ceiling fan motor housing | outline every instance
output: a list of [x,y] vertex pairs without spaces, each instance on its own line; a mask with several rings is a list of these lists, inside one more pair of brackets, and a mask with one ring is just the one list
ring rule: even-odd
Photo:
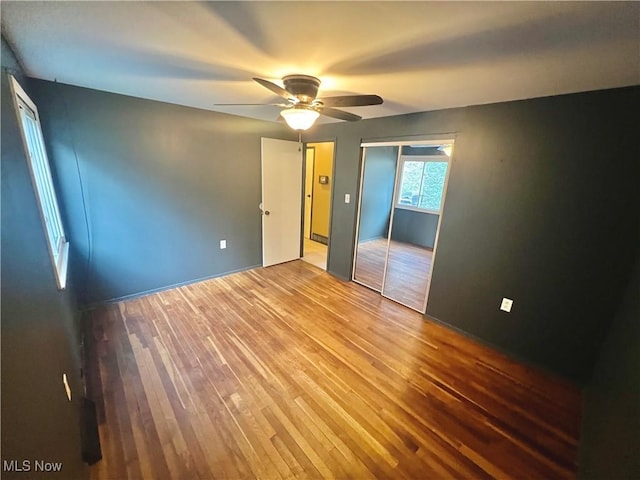
[[311,103],[316,98],[321,81],[316,77],[305,75],[287,75],[283,79],[285,90],[298,98],[303,103]]

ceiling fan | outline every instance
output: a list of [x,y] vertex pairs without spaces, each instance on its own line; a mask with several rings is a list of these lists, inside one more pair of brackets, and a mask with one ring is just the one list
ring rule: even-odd
[[274,93],[286,99],[288,103],[258,104],[215,104],[219,106],[236,106],[269,105],[284,107],[280,114],[291,128],[298,130],[305,130],[311,127],[320,114],[333,118],[349,121],[359,121],[362,117],[333,107],[350,107],[376,105],[383,104],[383,99],[377,95],[348,95],[317,98],[318,91],[321,81],[316,77],[298,74],[294,74],[283,77],[284,88],[268,80],[254,77],[253,80]]

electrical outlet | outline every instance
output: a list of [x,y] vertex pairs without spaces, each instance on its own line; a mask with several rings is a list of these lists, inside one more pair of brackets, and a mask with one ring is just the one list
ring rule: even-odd
[[69,401],[71,401],[72,397],[71,389],[70,388],[67,377],[66,372],[64,375],[63,373],[62,379],[65,390],[67,396]]
[[226,240],[220,240],[220,249],[225,249],[227,248],[227,244]]
[[346,193],[348,194],[345,194],[344,198],[345,204],[349,204],[350,202],[350,194]]
[[513,305],[513,299],[503,298],[501,303],[500,310],[507,312],[510,312]]

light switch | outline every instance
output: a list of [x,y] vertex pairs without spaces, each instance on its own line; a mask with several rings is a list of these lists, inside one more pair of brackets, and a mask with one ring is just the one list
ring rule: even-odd
[[220,249],[225,249],[227,248],[227,244],[226,240],[220,240]]
[[350,202],[350,194],[346,193],[344,197],[345,204],[349,204]]

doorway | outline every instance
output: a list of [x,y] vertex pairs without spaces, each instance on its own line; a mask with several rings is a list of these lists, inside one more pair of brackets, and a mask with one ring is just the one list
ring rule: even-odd
[[305,149],[304,186],[304,209],[302,235],[302,260],[312,264],[324,270],[327,269],[330,229],[331,204],[333,184],[334,142],[314,142],[306,144]]
[[353,275],[353,280],[379,292],[384,296],[415,310],[425,312],[431,280],[451,163],[454,139],[393,142],[363,144],[363,157]]

